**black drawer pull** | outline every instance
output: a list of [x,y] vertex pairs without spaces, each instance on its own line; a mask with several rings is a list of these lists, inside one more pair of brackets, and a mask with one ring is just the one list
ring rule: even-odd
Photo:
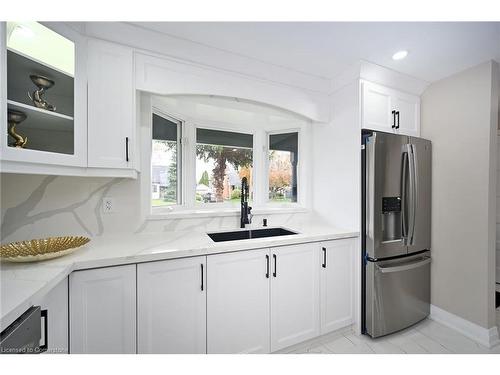
[[201,291],[205,290],[204,289],[204,266],[205,265],[201,264]]
[[322,247],[323,255],[323,262],[322,267],[325,268],[326,268],[326,260],[327,256],[326,253],[326,247]]
[[266,278],[269,278],[269,272],[270,268],[269,259],[269,255],[266,254],[266,264],[267,264],[266,268],[267,266],[266,271]]
[[129,137],[127,137],[125,138],[126,148],[126,162],[129,162]]
[[396,111],[394,110],[392,110],[393,122],[392,127],[393,129],[396,128]]
[[273,278],[274,277],[278,276],[277,275],[277,258],[276,254],[273,254],[274,266]]

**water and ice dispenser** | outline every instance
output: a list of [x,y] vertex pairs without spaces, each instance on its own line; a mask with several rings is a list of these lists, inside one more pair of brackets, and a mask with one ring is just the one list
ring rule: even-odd
[[402,230],[401,197],[382,197],[382,242],[389,241],[400,240],[402,237]]

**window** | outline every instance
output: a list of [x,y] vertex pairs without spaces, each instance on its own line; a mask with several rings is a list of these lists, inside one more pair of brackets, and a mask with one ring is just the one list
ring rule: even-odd
[[298,132],[289,132],[291,133],[271,134],[269,137],[269,202],[297,202],[297,174],[298,152]]
[[241,195],[241,178],[247,177],[250,188],[250,196],[252,196],[253,135],[233,132],[198,128],[196,132],[196,203],[206,203],[239,202]]
[[152,144],[151,167],[151,203],[153,207],[180,204],[180,168],[180,157],[181,153],[180,144],[181,122],[175,120],[163,115],[153,114],[152,127]]

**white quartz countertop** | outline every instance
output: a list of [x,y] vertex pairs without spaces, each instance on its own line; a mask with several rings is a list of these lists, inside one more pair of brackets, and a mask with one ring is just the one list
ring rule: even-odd
[[4,329],[31,306],[35,304],[56,285],[73,271],[85,269],[179,258],[279,246],[290,245],[300,243],[324,241],[344,238],[357,237],[359,233],[316,224],[307,224],[300,228],[283,227],[299,233],[294,235],[222,242],[215,243],[208,237],[206,233],[194,231],[183,231],[152,233],[109,235],[93,238],[90,243],[70,255],[55,259],[34,263],[12,263],[4,262],[0,263],[0,309],[1,313],[0,330]]

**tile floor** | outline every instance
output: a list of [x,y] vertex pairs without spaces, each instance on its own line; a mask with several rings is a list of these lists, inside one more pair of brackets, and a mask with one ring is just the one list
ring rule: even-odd
[[[403,331],[384,337],[372,339],[365,335],[357,336],[350,327],[285,349],[277,353],[286,354],[359,354],[432,354],[482,354],[493,353],[500,354],[500,344],[490,349],[482,346],[463,335],[443,325],[428,319]],[[497,317],[500,322],[500,311],[497,311]]]

